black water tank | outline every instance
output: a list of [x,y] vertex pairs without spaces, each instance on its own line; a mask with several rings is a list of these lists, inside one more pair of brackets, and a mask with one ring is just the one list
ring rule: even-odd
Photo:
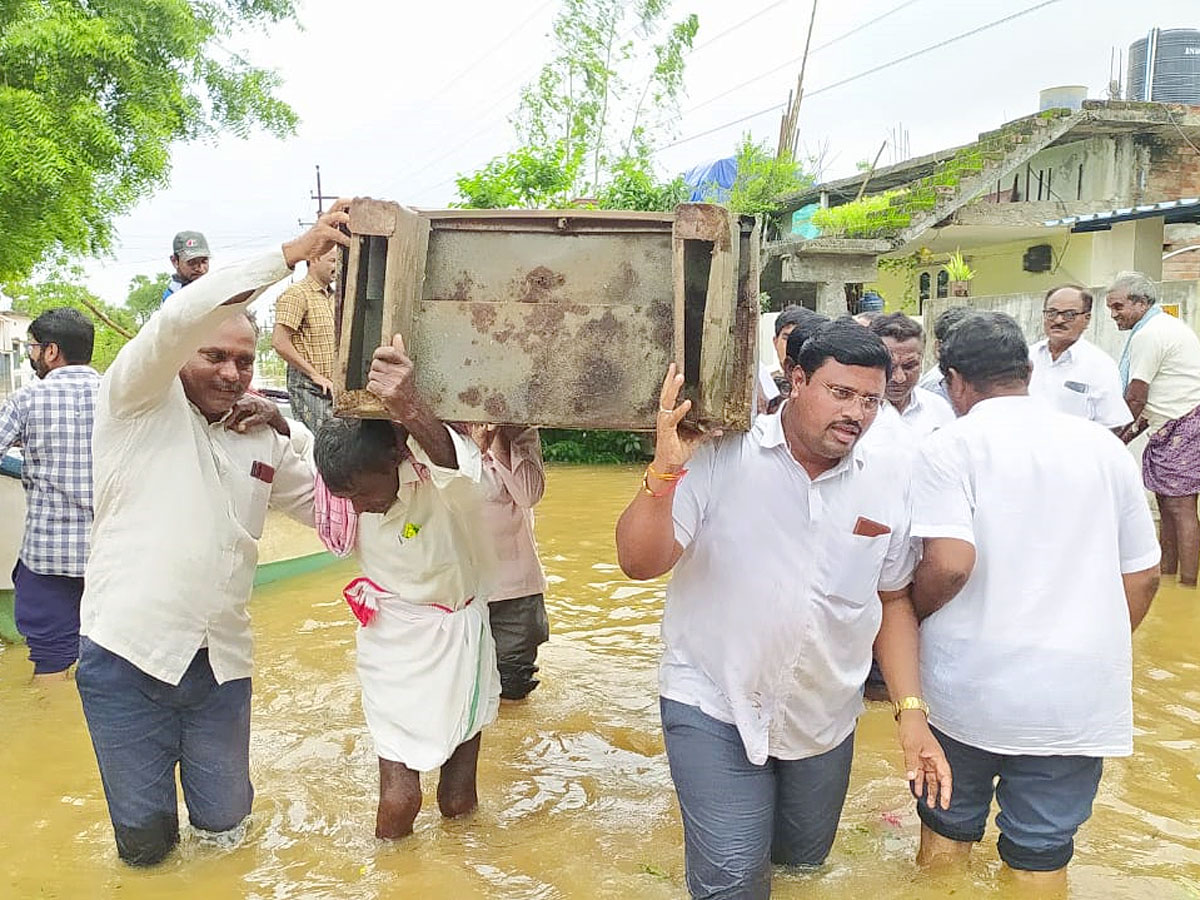
[[1130,45],[1126,98],[1130,100],[1200,105],[1200,29],[1152,29],[1147,37]]

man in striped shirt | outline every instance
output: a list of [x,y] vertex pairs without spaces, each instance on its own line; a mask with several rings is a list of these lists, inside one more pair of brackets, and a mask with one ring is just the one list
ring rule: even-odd
[[101,376],[90,366],[95,335],[92,323],[74,308],[55,308],[42,313],[30,324],[29,358],[38,380],[11,395],[0,408],[0,455],[16,444],[23,448],[24,462],[22,477],[27,496],[27,510],[22,549],[13,573],[16,624],[27,642],[36,680],[65,680],[78,655],[81,594],[93,514],[91,447],[95,400]]

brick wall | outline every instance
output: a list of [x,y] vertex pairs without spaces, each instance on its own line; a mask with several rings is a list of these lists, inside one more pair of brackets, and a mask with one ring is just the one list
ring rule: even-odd
[[[1157,138],[1152,140],[1149,147],[1149,171],[1144,198],[1145,202],[1152,202],[1200,196],[1200,151],[1190,146],[1181,138],[1175,141]],[[1194,137],[1191,142],[1200,148],[1200,139]]]
[[[1196,249],[1163,261],[1163,281],[1200,280],[1200,249]],[[1168,251],[1177,250],[1186,246],[1193,246],[1200,248],[1200,238],[1173,244],[1164,245]]]

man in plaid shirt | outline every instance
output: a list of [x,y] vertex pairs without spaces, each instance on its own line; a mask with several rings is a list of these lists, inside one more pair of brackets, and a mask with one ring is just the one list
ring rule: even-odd
[[27,496],[27,511],[23,543],[14,573],[16,625],[27,642],[36,681],[66,679],[79,651],[80,603],[93,514],[91,447],[95,400],[101,376],[90,365],[95,334],[92,323],[74,308],[55,308],[42,313],[30,324],[29,360],[39,380],[11,395],[0,408],[0,455],[16,444],[23,447],[24,463],[22,477]]
[[287,386],[293,414],[315,434],[323,423],[332,416],[333,382],[336,350],[333,300],[330,287],[334,277],[338,253],[335,248],[307,261],[308,273],[304,280],[288,288],[277,300],[272,346],[287,365]]

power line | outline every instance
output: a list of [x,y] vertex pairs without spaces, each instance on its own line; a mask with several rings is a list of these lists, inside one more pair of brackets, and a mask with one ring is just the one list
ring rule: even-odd
[[[847,77],[806,94],[808,99],[828,91],[908,61],[986,31],[1062,1],[1063,0],[1045,0],[1025,9],[977,27],[921,49]],[[783,108],[785,104],[780,103],[678,140],[656,149],[655,153],[678,146],[732,126]]]
[[[405,173],[389,183],[389,187],[393,187],[426,171],[449,158],[474,143],[508,115],[506,112],[489,118],[465,139],[420,167]],[[775,8],[783,5],[791,0],[776,0],[765,7],[707,39],[691,50],[693,54],[715,43],[731,33]],[[518,78],[515,88],[502,95],[490,105],[497,106],[519,92],[528,78],[543,66],[539,65],[537,69]],[[429,190],[454,181],[454,176],[422,190]],[[636,31],[636,26],[618,39],[622,42]],[[904,5],[910,5],[920,0],[908,0]]]
[[[676,115],[660,120],[654,127],[668,123],[726,97],[794,65],[802,60],[803,56],[796,56],[771,69],[689,107]],[[817,46],[810,51],[809,57],[846,39],[922,0],[906,0],[897,6]]]
[[694,54],[706,48],[717,41],[770,11],[791,1],[789,0],[777,0],[720,32],[705,40],[690,51]]
[[515,38],[529,23],[543,12],[547,7],[551,6],[554,0],[546,0],[524,19],[505,37],[494,44],[491,49],[477,58],[441,87],[442,88],[427,100],[431,102],[444,95],[464,77],[493,55],[502,47]]

